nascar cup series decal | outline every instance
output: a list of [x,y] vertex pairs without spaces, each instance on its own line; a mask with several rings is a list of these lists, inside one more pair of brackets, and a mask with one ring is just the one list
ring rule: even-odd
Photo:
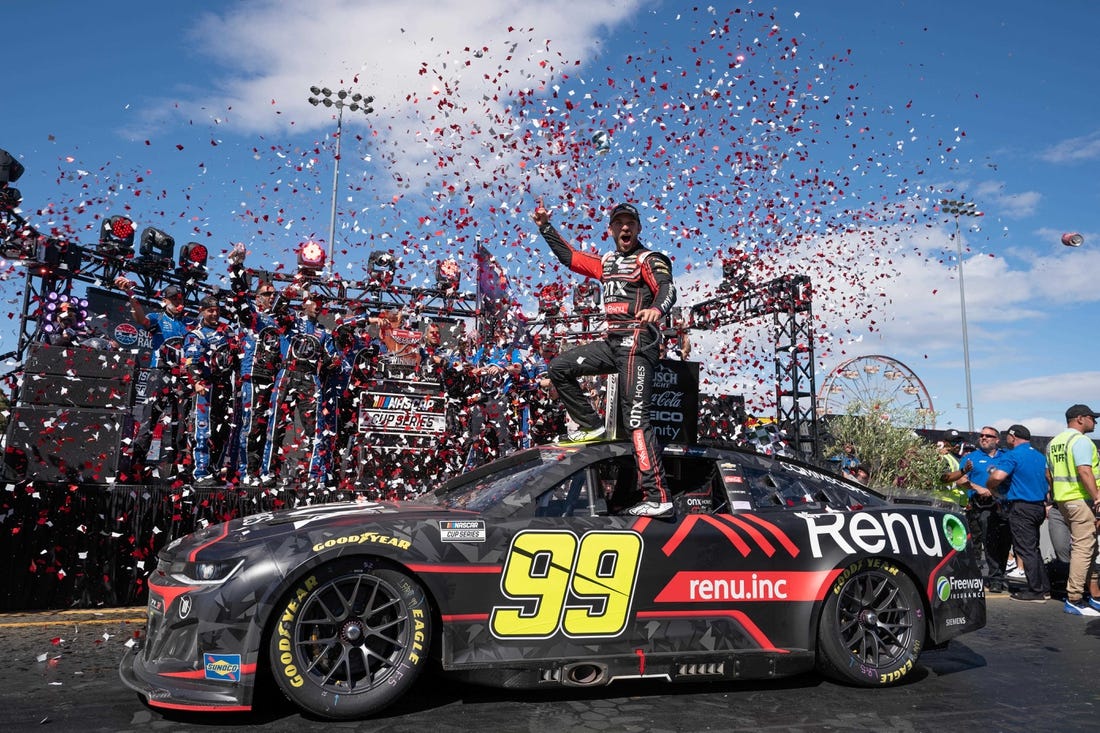
[[484,520],[439,520],[441,542],[486,542],[486,528]]

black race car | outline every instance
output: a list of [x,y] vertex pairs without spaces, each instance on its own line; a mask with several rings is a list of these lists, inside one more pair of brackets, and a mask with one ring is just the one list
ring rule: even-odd
[[678,512],[674,521],[618,515],[638,500],[632,447],[627,441],[541,447],[519,452],[460,477],[416,503],[351,503],[318,505],[246,517],[206,528],[166,546],[150,579],[147,631],[121,663],[121,679],[157,708],[197,711],[249,710],[259,673],[266,668],[288,698],[309,713],[335,719],[366,717],[399,698],[428,664],[467,681],[509,688],[605,685],[621,677],[696,681],[765,678],[817,669],[829,676],[859,686],[891,685],[909,676],[923,650],[985,625],[984,585],[962,515],[929,506],[897,504],[848,481],[793,460],[713,447],[667,447],[663,458]]

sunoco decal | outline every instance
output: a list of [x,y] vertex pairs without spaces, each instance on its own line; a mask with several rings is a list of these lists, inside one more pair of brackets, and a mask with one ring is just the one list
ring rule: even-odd
[[211,680],[232,681],[236,682],[240,680],[241,654],[204,654],[203,659],[205,678]]
[[440,520],[440,537],[442,542],[486,542],[486,528],[484,520]]

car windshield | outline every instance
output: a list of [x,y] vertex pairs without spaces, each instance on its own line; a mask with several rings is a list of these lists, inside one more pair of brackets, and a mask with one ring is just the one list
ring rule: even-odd
[[[448,508],[484,512],[499,505],[505,504],[521,490],[533,484],[548,465],[556,464],[559,453],[545,450],[533,449],[514,454],[483,468],[453,479],[431,494],[424,496],[421,500]],[[517,506],[524,504],[529,498],[525,492],[523,498],[515,497],[514,501]]]

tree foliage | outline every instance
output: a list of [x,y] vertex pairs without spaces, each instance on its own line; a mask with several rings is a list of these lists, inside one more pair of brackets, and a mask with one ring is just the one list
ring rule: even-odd
[[830,418],[828,428],[832,440],[825,447],[825,455],[841,455],[845,444],[851,443],[860,462],[869,472],[868,486],[887,494],[935,498],[944,464],[935,447],[923,439],[907,426],[913,424],[913,416],[901,415],[891,401],[874,400],[869,403],[850,403],[845,415]]

